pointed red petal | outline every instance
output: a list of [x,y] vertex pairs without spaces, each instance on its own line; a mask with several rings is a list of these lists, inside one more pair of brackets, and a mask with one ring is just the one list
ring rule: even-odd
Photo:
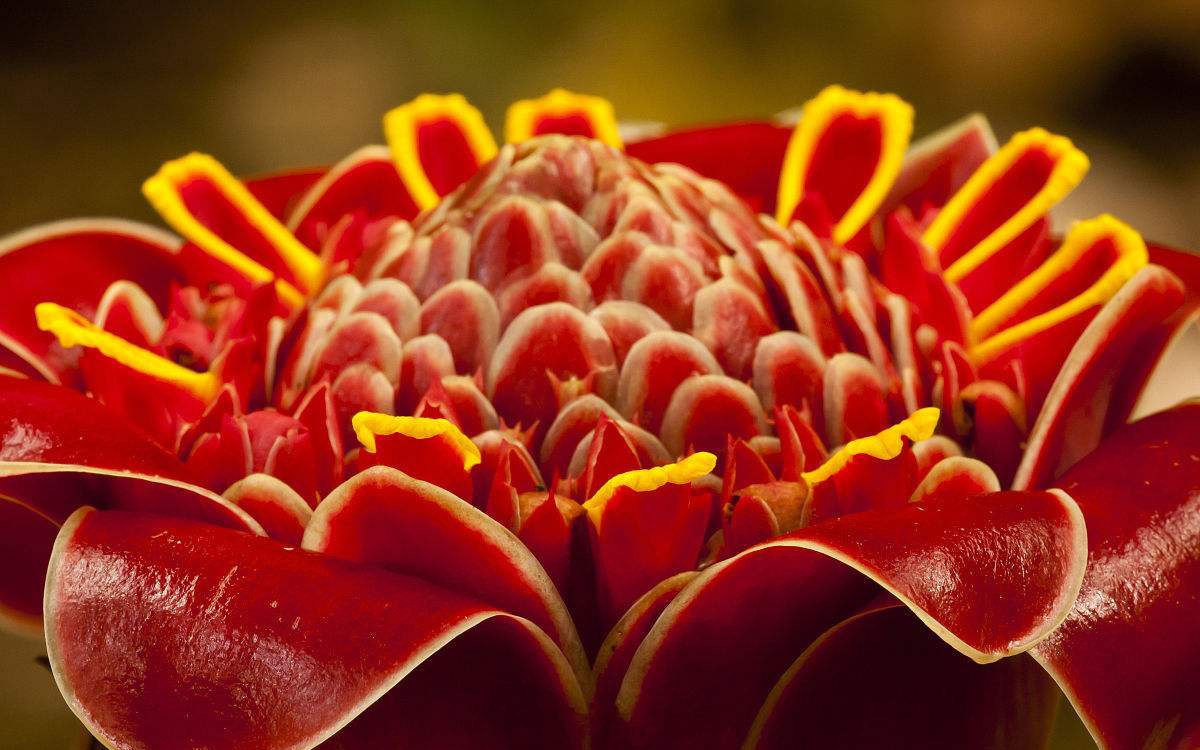
[[[1013,483],[1015,489],[1039,486],[1071,465],[1099,443],[1116,373],[1120,372],[1141,338],[1163,325],[1170,325],[1169,318],[1183,303],[1184,291],[1178,279],[1161,267],[1147,266],[1140,271],[1101,309],[1072,341],[1065,362],[1060,359],[1064,348],[1061,342],[1045,355],[1056,358],[1058,372],[1030,434],[1026,450]],[[1033,352],[1027,352],[1021,359],[1028,362]]]

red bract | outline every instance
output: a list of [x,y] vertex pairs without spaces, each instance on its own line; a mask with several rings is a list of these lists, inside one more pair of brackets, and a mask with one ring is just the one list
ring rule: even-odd
[[1184,405],[1126,426],[1159,359],[1193,316],[1200,265],[1189,254],[1146,245],[1134,230],[1107,214],[1054,233],[1047,212],[1083,177],[1088,161],[1067,139],[1033,128],[998,148],[985,120],[974,116],[909,147],[913,110],[897,97],[829,88],[807,104],[798,125],[749,122],[624,140],[608,102],[559,90],[512,107],[501,147],[462,96],[422,96],[384,119],[390,147],[366,146],[330,169],[241,183],[211,157],[195,154],[169,163],[145,184],[147,197],[183,239],[120,221],[79,221],[28,230],[0,243],[8,303],[0,319],[0,522],[0,615],[22,629],[43,628],[53,674],[70,708],[106,747],[304,748],[449,747],[1026,747],[1045,741],[1060,688],[1105,747],[1188,747],[1200,738],[1198,522],[1200,406]]

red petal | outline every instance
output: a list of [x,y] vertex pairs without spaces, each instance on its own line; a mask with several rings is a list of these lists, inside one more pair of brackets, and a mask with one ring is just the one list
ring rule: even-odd
[[1135,422],[1112,435],[1101,447],[1074,467],[1056,483],[1077,500],[1087,521],[1089,561],[1081,592],[1068,619],[1032,652],[1059,683],[1099,745],[1110,747],[1192,747],[1200,736],[1200,642],[1193,636],[1200,628],[1200,488],[1197,459],[1200,449],[1196,427],[1200,405],[1191,404]]
[[52,335],[39,329],[33,313],[36,304],[47,301],[58,303],[92,319],[107,287],[120,280],[128,280],[147,292],[160,310],[167,309],[170,283],[183,281],[178,256],[180,240],[156,228],[120,220],[99,219],[62,221],[33,227],[0,240],[0,277],[21,282],[7,285],[5,306],[0,315],[0,344],[40,375],[53,382],[75,383],[76,351],[59,348]]
[[195,519],[243,530],[258,530],[258,525],[246,514],[215,495],[190,483],[192,476],[176,457],[160,448],[143,433],[94,400],[62,387],[10,377],[0,377],[0,414],[4,415],[0,456],[0,484],[4,493],[27,504],[59,523],[84,504],[132,510],[142,510]]
[[459,280],[445,286],[427,299],[421,309],[421,329],[424,334],[434,333],[446,340],[454,357],[456,371],[469,376],[489,361],[500,335],[500,314],[492,295],[475,281]]
[[545,476],[566,478],[571,459],[580,441],[594,430],[603,417],[619,418],[618,412],[606,402],[592,394],[586,394],[570,402],[561,410],[550,427],[542,444],[540,468]]
[[594,669],[596,684],[591,710],[592,746],[599,749],[620,747],[617,738],[621,729],[616,714],[615,702],[618,690],[637,649],[662,612],[685,586],[698,575],[695,571],[687,571],[663,580],[634,603],[611,630],[600,647],[596,657]]
[[[773,689],[757,718],[744,747],[760,750],[801,747],[848,748],[990,748],[994,750],[1045,746],[1059,701],[1056,689],[1029,658],[1019,657],[981,668],[947,648],[902,607],[894,604],[872,607],[824,632],[789,668]],[[870,706],[869,717],[863,714],[863,706]]]
[[518,424],[528,427],[538,424],[543,432],[549,427],[559,407],[551,375],[561,381],[595,375],[595,391],[603,398],[611,397],[616,375],[612,346],[600,325],[577,309],[563,303],[551,303],[528,309],[520,314],[507,329],[498,344],[487,373],[488,392],[499,414],[510,424]]
[[[1027,447],[1013,483],[1017,489],[1038,486],[1060,473],[1099,444],[1115,378],[1142,337],[1154,333],[1184,301],[1184,290],[1178,279],[1161,267],[1147,266],[1137,273],[1095,316],[1073,343],[1064,363],[1061,345],[1044,355],[1055,358],[1058,373],[1029,436]],[[1033,352],[1027,352],[1021,360],[1028,361]]]
[[840,445],[854,438],[874,434],[885,428],[888,423],[886,396],[882,380],[877,370],[869,361],[857,354],[842,353],[833,356],[828,362],[825,374],[824,391],[824,420],[827,444],[831,446]]
[[474,379],[463,376],[444,376],[441,381],[441,386],[452,404],[459,428],[467,435],[474,436],[489,430],[495,430],[500,424],[494,408],[480,390]]
[[476,218],[475,238],[470,263],[470,277],[493,292],[499,289],[509,280],[531,272],[546,263],[558,260],[554,240],[545,211],[539,204],[524,196],[509,196],[492,205],[486,213]]
[[[767,122],[747,122],[670,132],[664,135],[626,144],[626,151],[629,155],[650,163],[664,162],[679,163],[703,175],[720,181],[750,203],[753,210],[774,214],[780,170],[792,129],[786,126]],[[731,153],[736,153],[738,158],[728,158]]]
[[927,206],[941,207],[997,149],[996,139],[985,117],[976,113],[921,139],[910,146],[902,168],[881,208],[881,213],[889,213],[901,203],[916,215],[920,215]]
[[[858,570],[897,594],[938,636],[977,661],[988,662],[1029,648],[1053,629],[1069,609],[1083,575],[1086,544],[1082,515],[1070,499],[1051,493],[999,493],[968,502],[954,500],[844,517],[781,538],[706,569],[667,607],[634,657],[616,703],[639,747],[738,746],[776,679],[811,640],[862,605],[877,589],[852,571]],[[721,648],[697,649],[696,643],[721,643]]]
[[4,498],[0,501],[0,561],[6,573],[0,580],[0,627],[33,638],[41,639],[43,631],[41,622],[45,575],[52,548],[59,529],[59,523],[15,500]]
[[368,219],[377,219],[390,216],[412,219],[418,212],[417,206],[403,185],[389,151],[385,146],[364,146],[343,159],[306,190],[288,216],[287,227],[309,248],[321,248],[334,225],[348,215],[359,214]]
[[423,395],[436,383],[446,377],[455,375],[454,356],[446,340],[435,334],[426,334],[405,342],[403,349],[403,361],[399,373],[398,384],[395,391],[395,411],[400,414],[409,414],[413,412]]
[[578,495],[583,498],[590,498],[606,483],[619,474],[640,469],[647,468],[634,445],[617,422],[609,418],[601,418],[598,425],[590,435],[585,469],[580,476],[582,491]]
[[653,332],[670,330],[669,324],[650,308],[635,302],[623,300],[611,300],[601,304],[591,311],[590,316],[604,328],[613,346],[618,365],[623,366],[628,353],[636,342]]
[[311,516],[311,509],[304,499],[285,483],[268,474],[256,473],[245,477],[228,488],[223,494],[226,499],[246,512],[262,525],[268,536],[289,545],[298,546]]
[[692,325],[693,335],[712,351],[726,373],[738,379],[750,379],[756,346],[761,338],[777,330],[758,298],[741,284],[727,277],[703,287],[695,296]]
[[910,502],[919,502],[944,498],[963,499],[979,495],[1000,491],[1001,484],[992,470],[987,464],[979,460],[960,456],[951,456],[943,459],[932,466],[911,495]]
[[705,276],[700,264],[683,252],[670,247],[658,245],[647,245],[629,267],[620,286],[620,294],[622,298],[639,302],[651,308],[676,329],[685,329],[692,322],[694,301],[697,293],[705,283]]
[[563,650],[577,675],[582,678],[589,672],[576,631],[554,586],[532,554],[507,530],[468,503],[428,483],[415,480],[395,470],[380,466],[360,473],[332,492],[315,512],[304,537],[304,548],[348,560],[371,563],[402,574],[415,576],[468,595],[528,619],[543,629]]
[[[363,568],[214,527],[152,516],[82,511],[61,532],[51,567],[47,637],[51,665],[69,706],[104,744],[118,748],[181,746],[270,750],[313,746],[356,720],[330,741],[333,746],[360,749],[380,746],[382,741],[474,743],[483,735],[492,746],[527,747],[545,739],[565,747],[580,747],[584,706],[579,688],[558,651],[532,624],[414,578]],[[528,687],[517,696],[510,688],[513,679]],[[469,663],[472,680],[461,679]]]
[[506,327],[521,312],[533,306],[555,302],[563,302],[585,311],[592,307],[592,295],[590,287],[581,275],[556,262],[551,262],[543,265],[530,275],[511,281],[498,291],[497,300],[500,311],[501,326]]

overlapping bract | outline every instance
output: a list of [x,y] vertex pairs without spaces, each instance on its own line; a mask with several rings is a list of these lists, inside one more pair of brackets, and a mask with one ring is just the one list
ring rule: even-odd
[[[1096,658],[1118,643],[1156,644],[1190,626],[1197,538],[1188,519],[1199,478],[1191,405],[1122,429],[1156,361],[1193,310],[1191,258],[1150,247],[1129,227],[1106,215],[1052,236],[1045,212],[1080,180],[1088,162],[1067,140],[1034,128],[998,149],[984,121],[973,117],[908,149],[913,111],[896,97],[830,88],[808,104],[797,128],[753,123],[622,140],[608,103],[558,90],[510,109],[502,148],[462,97],[423,96],[386,117],[389,147],[365,147],[331,169],[241,184],[211,158],[195,155],[167,164],[145,193],[186,242],[122,222],[64,223],[19,234],[2,245],[0,270],[25,278],[0,322],[7,368],[63,386],[5,377],[0,383],[2,554],[11,571],[0,611],[18,625],[35,628],[44,608],[50,661],[67,702],[95,735],[114,748],[153,746],[366,748],[388,743],[454,747],[878,746],[1014,746],[1044,739],[1056,695],[1036,658],[1073,701],[1098,741],[1133,748],[1153,737],[1175,747],[1194,739],[1200,708],[1171,663],[1190,664],[1186,649],[1097,671]],[[1114,484],[1104,473],[1114,449],[1147,464]],[[852,718],[820,685],[871,697]],[[1146,701],[1114,700],[1126,681],[1146,685]],[[59,272],[73,262],[92,268],[90,286]]]

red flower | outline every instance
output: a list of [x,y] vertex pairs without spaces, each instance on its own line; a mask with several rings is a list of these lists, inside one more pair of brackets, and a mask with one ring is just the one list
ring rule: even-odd
[[1186,404],[1126,426],[1157,361],[1193,313],[1197,265],[1191,255],[1147,246],[1133,229],[1106,214],[1053,235],[1046,213],[1082,179],[1088,161],[1067,139],[1033,128],[998,148],[985,121],[972,117],[909,148],[913,110],[896,97],[829,88],[807,104],[799,124],[743,123],[626,140],[605,101],[560,91],[512,106],[502,148],[462,97],[422,96],[384,118],[390,147],[365,147],[329,170],[240,182],[210,157],[194,154],[168,164],[144,185],[147,198],[184,240],[125,221],[74,221],[33,228],[0,243],[6,303],[0,310],[0,434],[2,613],[17,626],[45,633],[50,663],[67,704],[105,745],[116,748],[633,747],[1028,747],[1045,739],[1061,688],[1101,745],[1186,747],[1200,740],[1200,463],[1199,404]]

